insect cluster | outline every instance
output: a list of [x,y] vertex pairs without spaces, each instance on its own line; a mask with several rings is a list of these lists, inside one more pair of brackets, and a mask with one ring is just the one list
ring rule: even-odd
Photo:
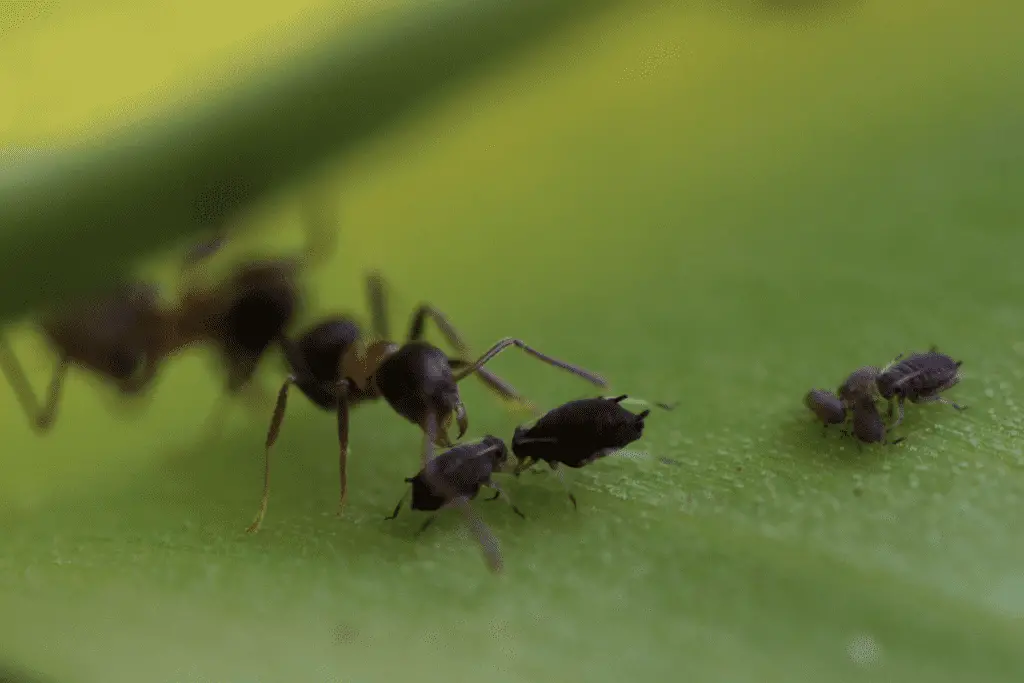
[[[501,338],[479,357],[471,358],[464,339],[439,309],[425,302],[414,308],[404,339],[394,339],[388,325],[387,285],[380,273],[370,273],[365,281],[371,324],[367,332],[350,315],[329,315],[293,335],[291,330],[305,304],[300,273],[316,255],[310,247],[302,258],[246,260],[216,284],[195,285],[195,272],[225,244],[228,235],[219,229],[213,238],[189,249],[185,255],[181,291],[176,300],[163,299],[157,286],[140,280],[124,283],[103,294],[68,304],[40,318],[39,327],[58,359],[45,401],[38,400],[8,341],[0,335],[0,365],[34,429],[46,433],[53,428],[65,379],[71,366],[103,378],[127,398],[144,393],[170,359],[186,349],[201,347],[213,350],[221,362],[225,394],[234,396],[251,385],[262,360],[276,347],[288,370],[278,392],[265,441],[263,494],[249,532],[259,531],[267,510],[270,485],[270,453],[281,431],[292,386],[324,412],[334,413],[338,426],[339,514],[347,503],[350,415],[357,406],[383,399],[393,412],[422,431],[420,473],[406,481],[412,485],[412,509],[432,511],[458,507],[475,533],[492,568],[500,569],[501,559],[496,540],[469,504],[483,485],[502,493],[492,476],[509,470],[510,449],[517,463],[509,472],[516,475],[537,462],[546,462],[562,481],[559,465],[577,469],[640,439],[648,411],[635,414],[620,406],[627,396],[574,400],[541,416],[532,426],[516,428],[510,447],[490,434],[478,442],[459,443],[469,429],[469,415],[458,388],[461,381],[473,375],[502,400],[529,404],[521,394],[485,366],[500,353],[514,347],[541,362],[604,389],[606,382],[600,375],[547,354],[516,338]],[[437,327],[451,349],[447,352],[423,339],[428,322]]]
[[[903,441],[905,436],[889,441],[888,434],[903,422],[905,404],[944,403],[960,411],[966,408],[940,395],[959,383],[961,362],[939,351],[934,346],[927,351],[899,355],[886,367],[866,366],[853,370],[835,392],[823,389],[812,389],[805,396],[804,403],[823,424],[825,429],[833,425],[850,425],[844,434],[853,436],[859,443],[876,443],[895,444]],[[886,424],[878,408],[879,400],[888,404],[887,417],[891,422]]]

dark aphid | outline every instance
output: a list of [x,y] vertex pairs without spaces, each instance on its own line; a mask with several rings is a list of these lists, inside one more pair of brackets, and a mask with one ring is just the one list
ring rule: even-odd
[[838,397],[849,407],[863,400],[874,399],[877,395],[876,380],[880,371],[876,366],[864,366],[852,372],[837,390]]
[[518,461],[516,475],[540,461],[546,462],[565,487],[573,506],[577,508],[577,502],[561,475],[560,466],[579,468],[622,449],[642,437],[645,419],[650,413],[649,408],[636,415],[619,405],[627,396],[623,395],[611,398],[603,397],[575,400],[558,407],[540,417],[532,426],[516,428],[510,445]]
[[829,426],[845,423],[847,417],[847,410],[842,400],[835,393],[822,389],[812,389],[805,396],[804,403],[822,423],[826,433]]
[[897,417],[891,427],[899,426],[904,416],[904,402],[908,400],[913,403],[929,403],[934,402],[947,404],[960,411],[967,408],[939,395],[956,385],[961,380],[960,369],[962,361],[958,361],[932,347],[928,352],[911,354],[907,357],[897,356],[893,363],[882,371],[877,379],[877,388],[881,397],[889,402],[889,415],[892,416],[894,403],[898,409]]
[[[501,439],[488,435],[478,442],[457,445],[431,459],[418,474],[405,480],[411,487],[411,509],[436,513],[426,520],[417,533],[421,533],[432,524],[438,511],[448,507],[459,507],[482,547],[489,566],[495,571],[501,571],[502,561],[497,540],[469,504],[484,486],[494,489],[496,494],[491,500],[504,495],[515,513],[525,519],[525,515],[514,505],[505,493],[492,479],[493,474],[504,469],[508,460],[508,449]],[[394,519],[398,514],[407,496],[403,496],[395,507],[393,513],[384,519]]]
[[861,398],[850,405],[851,421],[851,428],[850,432],[858,441],[858,446],[862,443],[884,443],[890,445],[894,445],[903,441],[904,437],[899,438],[890,442],[886,440],[887,429],[874,400]]
[[[339,511],[343,509],[347,496],[347,465],[350,409],[354,403],[383,398],[397,414],[421,428],[425,442],[422,465],[426,467],[435,446],[448,447],[453,445],[448,433],[452,420],[458,423],[460,440],[468,428],[468,418],[456,384],[474,373],[493,391],[506,400],[526,402],[514,389],[483,366],[504,349],[514,345],[544,362],[577,375],[598,386],[604,386],[604,380],[585,370],[543,354],[517,339],[503,339],[474,362],[467,360],[466,345],[444,315],[429,304],[421,304],[414,312],[405,344],[396,343],[387,336],[385,285],[380,275],[373,273],[367,280],[375,337],[371,341],[357,336],[353,343],[350,334],[338,334],[333,343],[327,338],[306,347],[291,345],[288,355],[293,371],[281,388],[268,434],[266,450],[264,495],[260,510],[249,531],[258,531],[265,512],[269,486],[269,450],[276,440],[285,412],[289,385],[296,384],[313,401],[326,408],[333,403],[338,419],[340,488]],[[427,318],[435,323],[459,355],[452,358],[422,338]],[[333,372],[326,371],[335,356],[339,359]],[[317,363],[312,357],[314,348],[324,363]]]

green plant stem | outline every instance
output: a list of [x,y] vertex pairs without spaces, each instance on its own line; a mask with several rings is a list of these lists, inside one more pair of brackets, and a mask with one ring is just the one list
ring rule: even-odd
[[459,0],[383,16],[356,28],[347,28],[309,53],[230,91],[224,98],[155,122],[143,122],[96,143],[12,161],[0,169],[0,250],[6,264],[0,274],[0,319],[10,319],[40,305],[113,281],[140,255],[173,245],[209,225],[201,217],[202,202],[226,198],[234,209],[253,204],[302,180],[306,175],[391,126],[482,67],[525,48],[555,30],[613,4],[616,0]]

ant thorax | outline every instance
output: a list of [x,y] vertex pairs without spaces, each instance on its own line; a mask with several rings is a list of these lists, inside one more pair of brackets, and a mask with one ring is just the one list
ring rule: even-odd
[[371,388],[376,371],[385,360],[399,350],[400,346],[392,341],[379,340],[366,344],[359,341],[351,351],[342,360],[342,377],[353,383],[358,390],[364,392]]

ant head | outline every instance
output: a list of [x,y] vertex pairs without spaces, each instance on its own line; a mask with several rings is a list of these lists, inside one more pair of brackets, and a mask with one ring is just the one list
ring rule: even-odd
[[500,471],[504,470],[509,460],[510,453],[508,447],[502,439],[492,435],[487,435],[482,438],[481,442],[482,446],[490,448],[490,453],[495,471]]

